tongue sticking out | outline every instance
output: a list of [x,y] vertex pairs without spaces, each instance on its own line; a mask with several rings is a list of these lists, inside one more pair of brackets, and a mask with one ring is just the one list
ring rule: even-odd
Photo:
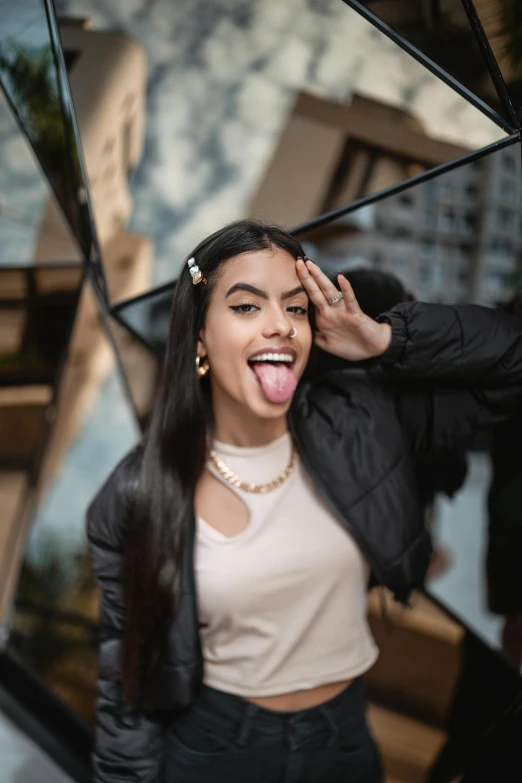
[[287,401],[292,397],[297,385],[297,378],[293,370],[288,366],[282,363],[273,364],[262,362],[256,362],[252,364],[252,368],[258,379],[265,395],[272,403],[282,403]]

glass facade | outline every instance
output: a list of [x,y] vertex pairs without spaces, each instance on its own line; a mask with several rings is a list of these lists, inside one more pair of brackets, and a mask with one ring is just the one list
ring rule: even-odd
[[[151,16],[139,4],[85,0],[0,3],[0,620],[10,647],[41,682],[88,724],[94,724],[98,593],[90,572],[85,539],[85,513],[89,502],[118,461],[140,438],[154,403],[176,281],[195,242],[224,223],[245,215],[274,219],[293,228],[307,251],[328,273],[371,270],[395,276],[408,296],[427,301],[507,307],[522,284],[522,189],[517,4],[477,2],[343,2],[227,4],[223,8],[208,2],[193,15],[186,4],[160,0]],[[370,605],[371,623],[382,653],[368,686],[379,736],[386,737],[387,709],[420,720],[434,732],[431,756],[411,779],[448,757],[436,755],[447,742],[458,771],[464,770],[467,745],[448,716],[469,714],[474,681],[495,676],[497,699],[487,699],[474,727],[476,739],[507,706],[521,680],[500,651],[502,618],[486,611],[485,562],[488,520],[483,509],[491,474],[491,433],[468,451],[468,476],[453,504],[445,497],[434,504],[432,530],[439,552],[452,548],[454,562],[415,599],[410,622],[390,609],[397,636],[388,639],[377,607]],[[401,772],[392,747],[386,750],[390,774]]]

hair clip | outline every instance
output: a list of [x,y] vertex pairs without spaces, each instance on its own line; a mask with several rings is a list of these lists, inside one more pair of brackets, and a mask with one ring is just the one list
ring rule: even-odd
[[187,262],[192,279],[193,284],[195,285],[201,282],[207,285],[207,279],[203,275],[199,267],[196,263],[194,257],[190,257]]

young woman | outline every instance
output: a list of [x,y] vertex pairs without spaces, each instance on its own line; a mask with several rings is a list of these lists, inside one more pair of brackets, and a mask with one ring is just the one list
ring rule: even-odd
[[[311,783],[315,781],[377,783],[383,780],[380,758],[366,722],[362,677],[378,655],[366,622],[366,591],[371,578],[405,604],[412,589],[422,581],[431,555],[411,468],[411,455],[459,442],[479,427],[511,415],[522,400],[522,329],[511,317],[478,307],[402,304],[376,321],[362,314],[347,281],[339,275],[339,290],[306,258],[299,243],[280,228],[242,220],[210,236],[197,247],[180,276],[173,302],[169,341],[160,391],[144,441],[118,465],[87,512],[92,566],[102,590],[98,718],[94,764],[97,783],[222,783]],[[373,360],[389,371],[379,384],[363,371],[340,370],[309,383],[304,376],[313,342],[328,352],[352,361]]]

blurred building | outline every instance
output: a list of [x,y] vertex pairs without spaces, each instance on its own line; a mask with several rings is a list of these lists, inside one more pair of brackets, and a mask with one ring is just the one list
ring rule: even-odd
[[520,199],[520,164],[515,150],[507,149],[458,169],[397,196],[384,199],[365,209],[366,216],[365,227],[355,235],[335,243],[335,247],[318,248],[319,255],[325,263],[365,264],[394,272],[421,300],[442,302],[474,302],[494,306],[511,295],[515,271],[521,260],[522,248],[522,223],[518,207]]
[[[377,267],[395,273],[420,299],[441,302],[474,302],[493,305],[511,296],[515,271],[522,261],[522,220],[520,216],[520,161],[513,147],[486,156],[397,195],[389,196],[354,211],[324,226],[301,234],[310,255],[329,271],[360,265]],[[273,215],[285,225],[296,224],[298,214],[302,223],[320,214],[343,206],[472,151],[431,136],[412,113],[355,95],[349,105],[340,105],[302,94],[297,102],[250,210],[254,216]]]

